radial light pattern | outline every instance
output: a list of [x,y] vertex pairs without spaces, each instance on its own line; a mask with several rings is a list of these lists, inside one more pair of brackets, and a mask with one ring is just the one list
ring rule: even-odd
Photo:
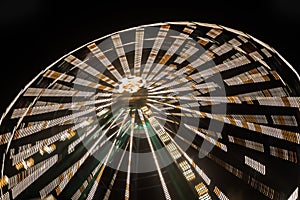
[[245,33],[218,25],[193,22],[171,22],[141,26],[117,32],[91,42],[67,54],[40,73],[23,89],[11,104],[0,120],[0,149],[1,153],[0,200],[19,199],[126,199],[218,199],[222,200],[235,199],[280,199],[297,200],[300,180],[299,169],[300,136],[299,131],[299,119],[300,91],[299,76],[289,63],[270,46]]

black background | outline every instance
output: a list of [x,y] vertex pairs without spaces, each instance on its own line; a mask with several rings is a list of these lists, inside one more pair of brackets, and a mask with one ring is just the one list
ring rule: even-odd
[[176,1],[140,1],[136,3],[128,1],[112,1],[108,2],[102,1],[82,1],[78,3],[62,1],[58,2],[54,1],[22,0],[1,0],[0,5],[0,75],[0,110],[1,114],[22,88],[42,70],[65,54],[84,44],[107,34],[127,28],[151,23],[173,21],[195,21],[219,24],[246,32],[272,46],[289,62],[293,65],[296,70],[300,71],[299,43],[300,29],[299,31],[300,20],[299,3],[295,0],[232,1],[228,0],[220,1],[215,0],[205,1],[201,0],[195,1],[180,0]]

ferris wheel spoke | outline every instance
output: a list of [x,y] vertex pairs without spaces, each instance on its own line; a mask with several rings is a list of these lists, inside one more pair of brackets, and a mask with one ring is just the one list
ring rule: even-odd
[[[98,78],[98,79],[108,83],[109,84],[114,86],[116,83],[115,81],[105,75],[94,68],[90,66],[84,62],[72,55],[69,55],[69,56],[65,58],[65,61],[75,66],[89,74],[94,77]],[[90,47],[89,45],[88,47]]]
[[195,110],[188,108],[184,107],[181,105],[175,105],[168,103],[161,102],[156,100],[150,99],[148,99],[148,101],[159,104],[170,107],[177,109],[179,109],[183,111],[187,111],[187,112],[199,117],[206,117],[205,113],[203,112],[197,111],[199,110]]
[[[161,85],[164,87],[175,86],[179,84],[184,83],[190,80],[194,80],[188,75],[190,74],[194,71],[196,70],[197,66],[201,65],[212,60],[211,55],[209,57],[208,55],[212,52],[208,51],[204,51],[199,58],[188,65],[180,69],[173,73],[169,73],[167,77],[163,80],[157,82],[160,84],[156,84],[151,87],[152,91],[157,90],[157,88],[156,87]],[[200,82],[203,81],[202,78]]]
[[[300,106],[300,97],[257,97],[252,100],[257,100],[260,105],[272,106],[281,107],[292,107],[299,108]],[[252,99],[250,96],[249,99]]]
[[158,33],[150,53],[143,71],[141,75],[143,77],[141,78],[146,78],[146,77],[149,73],[151,68],[158,53],[162,44],[164,41],[167,34],[169,30],[170,26],[166,25],[162,25]]
[[114,34],[116,35],[111,36],[111,38],[113,42],[115,49],[116,52],[120,61],[122,68],[125,73],[126,78],[127,77],[131,76],[131,74],[127,59],[125,53],[123,46],[123,44],[121,40],[121,38],[119,34]]
[[29,186],[37,179],[50,169],[53,165],[55,165],[58,160],[58,155],[54,155],[54,156],[42,162],[42,166],[45,166],[43,167],[35,168],[35,170],[25,178],[14,186],[12,189],[12,198],[14,199]]
[[195,170],[198,174],[205,182],[208,186],[209,184],[210,186],[211,180],[205,173],[192,159],[174,140],[164,129],[164,127],[158,122],[157,122],[165,134],[167,134],[169,138],[176,146],[180,152],[190,164]]
[[[192,90],[190,91],[197,91],[197,93],[201,92],[201,94],[205,94],[216,90],[220,88],[219,84],[218,84],[214,82],[210,82],[198,84],[190,83],[192,82],[188,82],[184,81],[186,82],[185,85],[176,87],[176,89],[187,87],[186,91]],[[165,84],[167,85],[163,86],[162,86],[158,88],[155,88],[155,92],[154,90],[152,90],[148,93],[153,94],[154,94],[157,92],[167,91],[168,90],[167,88],[170,86],[171,89],[168,89],[170,90],[175,90],[174,86],[182,83],[181,80],[180,80],[175,83],[172,83],[172,85]],[[185,91],[184,89],[183,91]],[[176,85],[173,85],[174,84]]]
[[[109,137],[105,139],[107,140],[103,141],[102,142],[102,137],[103,139],[105,135],[106,137],[106,134],[111,128],[114,124],[124,112],[124,110],[121,110],[117,116],[113,118],[111,118],[111,122],[108,122],[110,123],[108,127],[107,128],[103,130],[101,127],[100,131],[101,129],[100,137],[97,138],[95,142],[93,142],[93,144],[91,148],[90,147],[90,151],[92,151],[91,155],[92,154],[93,154],[97,151],[108,141],[109,141],[110,138],[118,132],[119,131],[116,131]],[[102,127],[106,126],[108,123],[107,123],[102,126]]]
[[278,125],[290,126],[290,127],[292,126],[297,127],[298,125],[298,123],[296,119],[295,115],[271,115],[271,117],[273,124]]
[[174,85],[170,88],[163,86],[159,88],[155,88],[156,90],[149,91],[149,95],[155,95],[167,93],[184,92],[199,90],[202,94],[216,90],[218,88],[220,88],[220,86],[214,82],[207,82],[209,83],[204,83],[196,85],[197,84],[187,83],[182,86],[174,88]]
[[[152,78],[158,74],[162,74],[158,72],[165,66],[163,64],[159,63],[158,63],[156,64],[155,65],[150,73],[147,75],[146,80],[150,83],[151,83]],[[166,73],[165,71],[164,73]]]
[[167,119],[164,118],[157,115],[156,114],[158,113],[154,112],[153,111],[153,115],[159,120],[165,121],[171,123],[178,125],[179,125],[179,122],[175,120]]
[[164,114],[162,112],[164,111],[160,110],[163,108],[160,108],[154,105],[155,104],[148,103],[146,104],[160,113]]
[[18,118],[25,116],[31,116],[41,114],[45,114],[56,111],[67,110],[78,110],[86,108],[84,107],[91,108],[88,106],[93,106],[107,102],[108,102],[112,100],[112,98],[104,98],[106,99],[90,100],[78,102],[64,103],[40,102],[40,103],[46,105],[42,105],[30,107],[20,108],[14,109],[13,113],[12,114],[11,119]]
[[[182,149],[164,129],[155,118],[156,117],[147,117],[149,120],[151,126],[167,149],[174,161],[182,172],[184,177],[185,177],[188,182],[193,184],[194,179],[195,181],[196,174],[192,171],[192,167],[194,168],[197,173],[207,184],[208,185],[210,184],[210,180],[207,176]],[[195,190],[197,188],[195,184],[194,186]],[[200,197],[202,194],[198,196]]]
[[151,93],[150,92],[149,98],[151,98],[149,101],[151,101],[153,97],[155,99],[169,99],[184,100],[197,101],[205,103],[208,105],[212,105],[222,103],[229,103],[240,104],[245,103],[250,105],[254,105],[253,101],[257,101],[258,104],[264,106],[286,107],[295,107],[295,108],[300,106],[300,98],[298,97],[270,97],[258,96],[242,95],[222,97],[223,96],[169,96],[151,95]]
[[25,160],[29,157],[39,152],[42,155],[46,153],[49,154],[53,152],[56,148],[56,147],[55,143],[67,140],[69,140],[76,135],[76,133],[77,129],[84,128],[88,126],[93,122],[90,121],[84,121],[64,130],[59,132],[56,134],[52,136],[46,138],[46,139],[35,141],[35,145],[25,149],[24,151],[19,151],[17,154],[11,155],[12,162],[12,166],[18,165],[20,163]]
[[[149,91],[153,88],[160,86],[163,84],[164,84],[165,80],[163,78],[168,75],[171,74],[175,73],[176,71],[176,66],[171,64],[167,67],[166,67],[154,77],[153,78],[153,79],[147,82],[146,85],[149,89]],[[159,65],[158,63],[157,65]]]
[[156,115],[158,113],[153,112],[153,114],[157,119],[165,121],[169,123],[173,123],[174,124],[179,125],[179,122],[174,120],[169,119],[165,119],[161,117]]
[[198,128],[199,131],[209,136],[218,140],[218,139],[222,139],[223,137],[221,132],[217,131],[210,130],[209,128],[205,128],[201,127],[202,128]]
[[[168,88],[172,88],[177,85],[184,84],[185,84],[190,80],[192,79],[187,79],[187,78],[183,76],[178,76],[180,77],[176,77],[176,80],[169,82],[166,81],[168,80],[162,80],[152,83],[151,81],[149,84],[149,90],[150,92],[154,92],[160,90],[162,90]],[[173,68],[175,68],[171,66],[171,70]],[[173,74],[172,72],[171,74]]]
[[218,47],[216,47],[216,48],[212,50],[212,52],[219,56],[221,56],[233,50],[234,50],[233,46],[227,42],[224,42],[223,44]]
[[[106,68],[114,77],[117,81],[121,80],[123,78],[112,63],[109,60],[98,46],[94,43],[92,44],[87,46],[89,49],[97,58]],[[103,81],[105,81],[104,78]]]
[[[124,156],[126,152],[127,151],[123,151],[123,152],[117,167],[114,173],[108,188],[103,199],[104,200],[108,200],[110,196],[112,188],[113,188],[116,178],[119,172],[120,167],[124,158]],[[126,150],[129,144],[129,141],[128,141],[126,146],[125,148]]]
[[280,129],[264,125],[261,125],[245,121],[229,118],[224,116],[220,116],[212,114],[213,115],[208,115],[209,118],[213,119],[232,125],[243,128],[259,133],[282,140],[283,140],[298,144],[300,143],[300,137],[299,133]]
[[[115,123],[120,117],[124,112],[124,110],[121,110],[119,114],[114,118],[111,121],[111,122],[107,128],[103,130],[103,128],[102,127],[99,131],[100,136],[95,138],[95,141],[92,141],[93,143],[91,147],[89,149],[90,154],[93,155],[101,149],[113,136],[120,133],[121,129],[120,129],[116,131],[108,137],[103,141],[102,140],[107,133],[113,126]],[[104,127],[109,123],[107,123],[102,126],[103,127]]]
[[197,135],[201,137],[205,140],[217,147],[225,152],[227,152],[227,146],[224,144],[211,137],[208,136],[201,132],[202,131],[196,130],[199,129],[190,125],[184,124],[186,128],[187,127],[190,130],[197,134]]
[[174,62],[178,65],[183,63],[184,61],[188,60],[197,53],[202,51],[200,50],[202,49],[196,48],[199,46],[193,42],[189,41],[188,41],[186,45],[184,47],[180,52]]
[[175,108],[179,108],[182,110],[198,115],[198,117],[204,117],[212,119],[226,123],[232,125],[243,128],[266,135],[280,139],[299,144],[300,142],[300,137],[299,133],[280,129],[267,126],[239,120],[229,118],[229,117],[212,114],[195,110],[188,109],[178,105],[174,105],[161,102],[154,100],[149,99],[149,102],[150,101]]
[[[225,79],[224,82],[229,86],[233,86],[246,84],[253,83],[259,83],[271,81],[271,77],[276,78],[274,79],[279,81],[277,73],[274,71],[267,72],[269,71],[262,67],[263,66],[256,68],[243,73],[237,75],[233,77]],[[271,76],[270,75],[271,73]]]
[[186,32],[186,33],[180,33],[178,37],[176,39],[171,45],[168,49],[166,53],[164,55],[160,60],[157,65],[153,68],[152,73],[148,74],[149,75],[145,78],[149,81],[150,81],[157,75],[160,70],[167,62],[176,52],[183,44],[189,37],[189,35],[188,34],[191,34],[193,31],[193,29],[187,28],[185,28],[184,32]]
[[[92,199],[94,196],[103,173],[108,161],[111,157],[111,155],[115,146],[117,140],[115,139],[110,149],[108,155],[104,158],[106,159],[104,163],[101,163],[101,161],[90,176],[80,188],[73,194],[72,199],[72,200],[76,200],[80,198],[86,191],[89,184],[93,183],[91,190],[88,193],[88,199]],[[112,188],[117,175],[119,169],[123,159],[126,151],[123,151],[123,153],[120,160],[118,164],[118,166],[111,181],[110,186],[107,191],[105,195],[104,199],[108,199],[111,191],[110,188]],[[128,145],[128,141],[127,143],[127,146],[124,148],[126,149]],[[120,133],[121,132],[118,132],[118,136]],[[98,176],[95,178],[96,174]],[[119,149],[120,148],[116,149],[119,150]]]
[[112,89],[114,88],[106,86],[101,84],[86,80],[80,78],[76,78],[76,80],[75,78],[73,82],[76,86],[76,84],[79,85],[87,87],[92,88],[106,92],[110,93],[114,90]]
[[258,124],[268,124],[269,122],[267,118],[270,117],[272,121],[273,125],[277,125],[290,126],[298,126],[297,120],[296,119],[294,115],[278,115],[270,113],[269,113],[265,115],[250,114],[244,115],[235,114],[227,115],[229,114],[225,115],[227,118],[236,119],[241,121],[245,121]]
[[[242,121],[245,121],[258,124],[266,124],[268,123],[267,116],[265,115],[258,115],[254,114],[250,115],[252,114],[247,115],[233,114],[228,114],[224,115],[229,119],[229,118],[234,120],[235,119]],[[217,115],[220,116],[222,115]]]
[[[82,156],[80,160],[79,160],[58,177],[40,191],[41,198],[45,198],[46,194],[47,196],[55,187],[56,194],[59,195],[66,186],[70,180],[75,174],[82,165],[91,154],[92,156],[94,152],[97,151],[100,146],[98,144],[104,136],[105,134],[116,120],[123,112],[121,111],[119,115],[115,118],[108,128],[103,131],[101,136],[95,141],[90,149]],[[102,166],[101,170],[103,174],[103,172],[104,168]],[[98,176],[97,179],[99,176],[98,174]]]
[[85,86],[87,87],[96,89],[108,92],[112,92],[113,88],[114,87],[104,85],[102,84],[96,83],[92,81],[87,80],[69,75],[59,72],[51,70],[49,70],[42,76],[44,77],[56,80],[59,80],[68,83],[74,83],[72,84],[77,85],[75,84]]
[[56,126],[65,122],[72,119],[82,117],[82,116],[87,115],[95,110],[94,108],[88,110],[82,111],[55,119],[38,122],[37,124],[23,128],[18,129],[11,132],[6,133],[1,135],[1,140],[2,144],[4,144],[9,141],[10,138],[14,140],[16,140],[33,134],[46,129],[49,128]]
[[246,148],[252,149],[259,152],[265,152],[265,150],[263,149],[265,149],[263,144],[261,143],[250,140],[245,139],[236,137],[230,135],[226,136],[228,137],[228,141],[231,143],[233,143],[237,145],[242,146]]
[[[109,151],[105,157],[105,159],[102,165],[100,171],[99,169],[98,175],[94,182],[91,189],[88,194],[87,199],[88,200],[89,200],[93,199],[98,186],[105,169],[107,167],[107,163],[109,159],[110,159],[112,154],[115,147],[116,141],[117,141],[116,138],[115,138],[113,143],[110,148]],[[120,131],[116,131],[117,135],[118,135],[122,132]],[[124,119],[126,119],[128,115],[127,113],[126,116]],[[125,120],[122,121],[125,122]],[[122,125],[124,124],[123,122]]]
[[171,197],[168,190],[167,186],[162,174],[158,161],[157,157],[155,153],[154,148],[151,141],[150,136],[148,132],[148,130],[146,126],[144,117],[142,112],[139,108],[138,110],[138,114],[140,119],[142,123],[142,125],[146,135],[147,135],[147,140],[155,163],[159,177],[161,183],[165,198],[166,199],[168,200],[172,198]]
[[[107,142],[113,138],[113,137],[116,138],[119,136],[120,136],[120,135],[120,131],[116,131],[114,132],[108,137],[98,145],[96,146],[92,153],[93,154],[106,144],[109,143]],[[128,125],[124,132],[121,132],[122,133],[123,133],[127,132],[130,126]],[[115,143],[112,144],[115,145]],[[125,125],[127,125],[126,123]]]
[[137,77],[139,77],[141,72],[142,59],[143,49],[144,31],[144,28],[137,28],[135,34],[136,39],[135,48],[134,65],[134,75]]
[[[208,50],[201,52],[202,53],[199,58],[187,65],[182,68],[177,70],[174,74],[170,74],[163,80],[162,81],[161,85],[164,84],[168,84],[176,82],[176,79],[177,81],[178,77],[185,76],[185,74],[189,74],[196,70],[197,67],[203,64],[212,60],[213,58],[211,54],[213,53]],[[193,54],[184,52],[186,53],[184,54],[188,54],[183,57],[189,57],[196,53],[197,51],[193,49],[192,48],[192,53]],[[180,59],[178,60],[174,60],[180,63],[177,64],[181,64],[184,60]],[[190,78],[187,76],[188,79],[192,79]]]
[[[172,121],[174,123],[179,123],[175,120],[167,119],[170,118],[175,119],[175,115],[179,113],[172,113],[164,111],[169,109],[165,107],[166,108],[159,108],[154,105],[150,103],[147,103],[147,105],[151,108],[153,108],[153,110],[151,109],[149,109],[152,113],[156,115],[156,117],[167,121]],[[163,118],[163,116],[168,116],[168,118]],[[172,107],[171,109],[173,109]]]
[[77,191],[76,189],[76,191],[71,198],[73,200],[78,200],[81,196],[84,191],[95,176],[99,170],[101,166],[101,163],[99,163],[88,177],[79,188]]
[[78,144],[82,142],[87,138],[90,137],[88,136],[95,132],[97,127],[98,127],[97,123],[96,125],[92,126],[90,130],[86,130],[86,132],[78,137],[78,138],[68,145],[68,154],[71,154],[75,149]]
[[49,183],[49,184],[39,191],[40,195],[42,199],[46,197],[49,193],[55,189],[57,195],[58,195],[62,192],[65,187],[69,182],[71,178],[73,178],[75,174],[82,165],[85,162],[89,155],[89,153],[87,152],[76,162],[61,174],[56,178]]
[[35,180],[40,177],[35,177],[35,173],[37,173],[37,169],[38,170],[44,166],[47,166],[48,169],[52,167],[58,160],[58,155],[56,154],[51,157],[41,161],[38,163],[20,172],[15,175],[8,178],[8,188],[12,189],[10,188],[16,187],[14,190],[14,196],[17,196],[23,191],[22,186],[22,185],[26,187],[25,189],[31,184],[27,182],[31,182],[32,181],[27,179],[33,178]]
[[201,82],[209,78],[218,73],[219,73],[237,68],[248,64],[252,62],[245,56],[241,56],[239,57],[228,61],[228,62],[217,65],[211,68],[206,69],[206,70],[199,71],[189,76],[189,77],[198,82]]
[[62,90],[52,89],[34,88],[28,88],[24,94],[24,96],[33,97],[90,97],[95,93],[93,92],[82,91],[72,90]]
[[[221,159],[202,148],[194,144],[189,144],[191,143],[178,134],[177,137],[188,144],[192,145],[190,146],[193,148],[198,151],[205,156],[222,167],[225,170],[231,173],[237,177],[242,180],[247,180],[242,178],[246,176],[248,181],[248,178],[252,179],[256,184],[260,186],[261,187],[256,187],[255,185],[251,185],[250,183],[250,186],[269,197],[270,198],[272,198],[275,194],[275,192],[277,196],[280,196],[280,194],[272,188],[268,186],[251,176],[239,169],[235,167]],[[266,190],[269,192],[265,193],[264,194],[265,191]],[[265,190],[262,189],[263,187]]]
[[[172,113],[167,112],[164,110],[169,110],[165,108],[167,107],[163,108],[159,107],[161,108],[159,108],[153,104],[149,103],[145,104],[147,105],[151,108],[153,108],[153,110],[149,109],[152,113],[158,115],[156,116],[167,121],[171,119],[165,119],[161,117],[158,116],[163,116],[167,115],[168,116],[173,117]],[[172,107],[171,109],[173,109]]]
[[[202,133],[207,135],[204,137],[211,137],[216,139],[214,140],[222,139],[223,137],[221,133],[219,132],[213,131],[206,128],[198,128],[198,131],[202,132]],[[177,135],[176,133],[169,128],[168,129],[168,124],[165,124],[167,125],[163,128],[166,130],[171,133],[173,134],[171,135]],[[180,124],[176,121],[171,120],[167,121],[174,124]],[[157,116],[154,117],[158,119],[164,120],[164,119]],[[202,136],[204,136],[203,134]]]
[[97,174],[98,174],[96,178],[93,183],[92,187],[88,194],[86,198],[87,200],[91,200],[93,199],[98,186],[102,176],[105,169],[105,166],[106,165],[102,164]]
[[[171,64],[167,66],[169,67],[165,67],[165,69],[159,73],[156,73],[154,77],[154,75],[152,72],[151,75],[153,74],[153,79],[152,76],[147,85],[150,89],[151,90],[155,91],[156,90],[158,86],[160,86],[159,88],[164,87],[162,88],[169,87],[170,85],[174,86],[178,84],[185,82],[189,80],[183,80],[186,78],[179,78],[185,75],[184,74],[185,70],[180,69],[178,70],[176,65],[172,64]],[[184,60],[178,61],[177,59],[180,58],[186,58],[186,59],[191,56],[195,53],[198,52],[194,49],[196,48],[191,48],[193,52],[189,52],[190,49],[184,52],[181,52],[177,58],[175,61],[178,65],[182,63]],[[162,67],[165,65],[157,64],[157,67]],[[187,67],[190,68],[192,67]]]
[[130,132],[129,149],[129,154],[127,170],[126,185],[125,191],[125,195],[124,199],[127,200],[129,200],[130,194],[130,182],[131,166],[132,153],[133,141],[134,128],[135,122],[135,113],[132,113],[131,116]]

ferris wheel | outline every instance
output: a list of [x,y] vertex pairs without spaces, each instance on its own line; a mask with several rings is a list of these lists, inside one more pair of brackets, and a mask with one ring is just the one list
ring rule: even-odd
[[15,98],[0,119],[0,145],[1,159],[0,200],[19,199],[127,199],[218,199],[222,200],[235,199],[282,199],[297,200],[300,181],[299,167],[300,139],[299,131],[300,115],[300,78],[295,70],[275,49],[246,33],[219,25],[196,22],[168,22],[140,26],[119,31],[92,41],[65,55],[37,75]]

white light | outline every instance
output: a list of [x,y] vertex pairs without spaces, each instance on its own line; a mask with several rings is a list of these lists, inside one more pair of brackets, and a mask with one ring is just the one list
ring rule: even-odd
[[127,77],[120,80],[120,84],[115,88],[114,92],[118,93],[122,93],[126,91],[126,92],[133,93],[137,92],[138,90],[144,86],[146,82],[145,79],[144,79],[140,77],[130,76],[131,77]]

